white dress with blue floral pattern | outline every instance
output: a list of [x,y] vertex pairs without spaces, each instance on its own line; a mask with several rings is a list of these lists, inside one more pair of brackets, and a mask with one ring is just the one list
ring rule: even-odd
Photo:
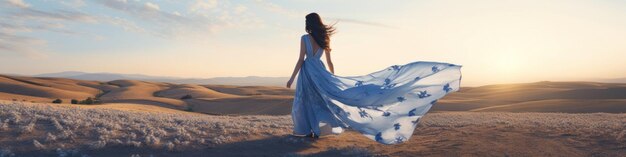
[[294,124],[294,134],[305,135],[312,132],[319,135],[323,133],[319,126],[327,126],[332,127],[334,133],[340,133],[345,128],[350,128],[363,134],[369,138],[383,144],[396,144],[409,140],[418,122],[438,100],[447,94],[458,90],[461,82],[461,66],[447,63],[429,62],[414,62],[403,65],[394,65],[383,70],[360,76],[353,76],[347,77],[335,75],[326,70],[325,66],[320,59],[324,50],[320,48],[319,52],[314,52],[308,35],[302,35],[306,48],[306,58],[300,70],[296,85],[296,90],[292,110],[292,117]]

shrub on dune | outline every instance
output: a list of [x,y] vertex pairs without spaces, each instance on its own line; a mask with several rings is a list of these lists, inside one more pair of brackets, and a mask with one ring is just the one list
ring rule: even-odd
[[100,104],[101,102],[99,99],[95,98],[88,97],[87,99],[86,97],[86,99],[79,102],[77,103],[80,104]]
[[84,100],[79,103],[81,104],[93,104],[93,99],[90,97],[89,97]]
[[61,99],[57,99],[53,101],[52,102],[52,103],[61,104],[63,101]]
[[75,99],[71,99],[71,104],[78,104],[79,102],[79,101]]

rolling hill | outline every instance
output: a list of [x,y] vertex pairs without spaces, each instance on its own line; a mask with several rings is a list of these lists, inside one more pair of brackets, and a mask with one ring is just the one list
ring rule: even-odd
[[477,87],[462,88],[459,92],[453,93],[447,96],[431,109],[437,111],[497,111],[520,112],[555,112],[578,113],[603,112],[612,113],[622,113],[626,112],[626,84],[601,83],[591,82],[551,82],[546,81],[542,82],[517,84],[510,84],[492,85]]
[[[130,104],[149,105],[178,110],[183,110],[211,114],[268,115],[285,115],[290,114],[294,91],[283,87],[267,86],[248,86],[193,84],[181,84],[132,80],[117,80],[105,82],[80,80],[61,78],[15,76],[0,75],[0,100],[9,100],[35,102],[49,102],[58,98],[67,103],[72,99],[82,100],[88,97],[97,98],[106,104]],[[490,85],[477,87],[464,87],[458,92],[453,93],[440,100],[432,109],[433,112],[462,111],[487,112],[493,111],[504,112],[550,112],[583,113],[601,112],[612,113],[626,113],[626,84],[587,82],[547,82]]]
[[[290,108],[293,94],[293,90],[279,87],[249,86],[205,85],[182,84],[178,84],[132,80],[118,80],[106,82],[90,81],[59,78],[13,76],[0,75],[0,100],[9,100],[46,103],[52,102],[55,99],[62,99],[64,103],[69,103],[71,99],[83,100],[89,97],[98,99],[107,104],[129,104],[152,105],[171,109],[191,111],[210,114],[228,114],[285,115],[291,112]],[[187,95],[191,97],[187,99],[182,99]]]
[[227,85],[238,85],[249,86],[253,85],[260,86],[283,86],[288,79],[288,77],[262,77],[258,76],[236,77],[225,77],[203,78],[182,78],[178,77],[158,76],[152,76],[140,74],[130,74],[108,73],[90,73],[75,71],[65,71],[67,72],[49,73],[34,75],[33,77],[67,78],[72,79],[94,81],[100,81],[105,82],[117,80],[135,80],[157,82],[163,82],[179,84],[204,84]]

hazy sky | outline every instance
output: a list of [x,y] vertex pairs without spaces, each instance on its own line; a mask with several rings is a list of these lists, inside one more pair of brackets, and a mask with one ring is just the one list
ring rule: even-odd
[[0,73],[21,74],[34,74],[65,71],[132,73],[165,76],[190,77],[247,76],[289,76],[297,59],[300,37],[304,33],[304,16],[310,12],[317,12],[329,23],[337,22],[337,34],[332,38],[333,58],[337,74],[346,76],[361,75],[380,70],[388,66],[416,61],[440,61],[463,65],[464,83],[470,85],[550,80],[559,81],[583,80],[593,78],[611,78],[626,77],[626,1],[618,0],[481,0],[477,1],[419,0],[396,0],[392,1],[372,0],[243,0],[191,0],[187,1],[171,0],[3,0],[0,4]]

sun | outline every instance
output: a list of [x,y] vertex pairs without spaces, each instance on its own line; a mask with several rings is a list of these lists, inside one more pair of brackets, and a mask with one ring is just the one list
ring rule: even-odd
[[500,79],[504,79],[510,81],[521,80],[521,77],[523,77],[525,72],[524,66],[525,58],[521,53],[512,51],[507,51],[509,52],[499,53],[498,55],[494,57],[495,61],[495,67],[496,65],[495,71],[496,73]]

